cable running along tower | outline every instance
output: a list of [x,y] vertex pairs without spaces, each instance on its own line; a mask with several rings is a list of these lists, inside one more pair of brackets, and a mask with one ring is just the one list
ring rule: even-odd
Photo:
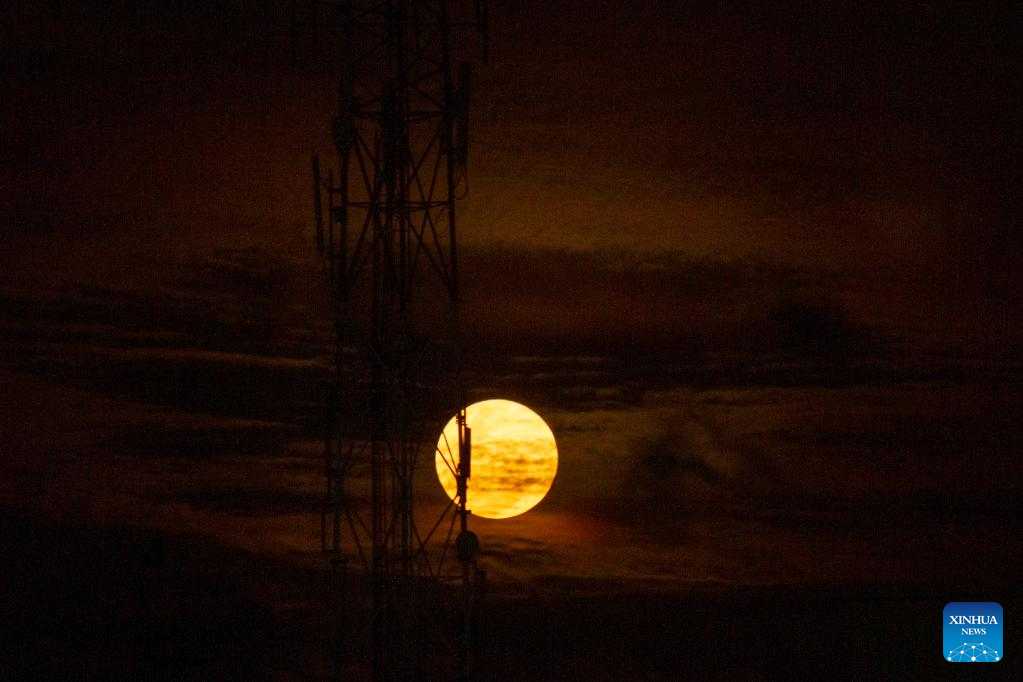
[[[375,680],[449,676],[471,678],[482,576],[475,559],[479,540],[468,530],[467,481],[470,475],[470,431],[465,422],[465,393],[460,381],[459,300],[456,204],[466,191],[470,65],[459,60],[467,40],[479,35],[486,50],[486,7],[481,1],[415,0],[314,1],[292,29],[307,27],[320,40],[329,35],[337,77],[337,109],[330,126],[338,163],[327,172],[314,155],[312,162],[317,244],[331,283],[336,329],[336,373],[329,393],[324,451],[327,495],[321,522],[322,550],[330,556],[333,626],[330,676],[340,678],[355,666],[368,666]],[[458,414],[459,441],[438,449],[459,482],[456,499],[434,513],[417,512],[416,471],[422,454],[433,464],[436,437],[448,416]]]

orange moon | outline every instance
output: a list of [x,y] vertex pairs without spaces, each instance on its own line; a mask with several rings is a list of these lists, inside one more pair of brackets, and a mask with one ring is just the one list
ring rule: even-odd
[[[494,519],[508,518],[524,513],[540,502],[548,492],[557,473],[558,457],[556,443],[551,429],[537,413],[522,404],[502,399],[492,399],[471,404],[466,409],[466,422],[471,431],[471,475],[468,481],[467,506],[473,515]],[[454,499],[457,493],[457,485],[453,470],[457,463],[458,429],[456,419],[452,418],[445,427],[438,441],[435,457],[437,476],[449,498]]]

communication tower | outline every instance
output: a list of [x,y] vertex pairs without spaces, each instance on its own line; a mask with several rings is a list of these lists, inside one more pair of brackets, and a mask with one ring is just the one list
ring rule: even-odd
[[[414,0],[314,0],[292,13],[293,45],[310,32],[317,46],[325,42],[337,77],[337,104],[330,128],[338,162],[329,171],[313,156],[312,175],[317,245],[331,286],[336,334],[335,375],[329,393],[324,446],[326,497],[321,524],[321,548],[330,557],[332,602],[331,677],[340,678],[355,667],[366,666],[375,680],[421,678],[445,673],[427,659],[448,645],[453,677],[470,679],[483,574],[475,562],[479,542],[468,528],[467,481],[470,475],[470,428],[465,422],[465,393],[460,381],[459,296],[456,203],[467,192],[468,122],[471,76],[465,46],[479,35],[486,51],[486,6],[482,1]],[[413,481],[422,454],[432,463],[438,430],[452,413],[458,414],[459,440],[441,451],[459,482],[456,499],[424,521]]]

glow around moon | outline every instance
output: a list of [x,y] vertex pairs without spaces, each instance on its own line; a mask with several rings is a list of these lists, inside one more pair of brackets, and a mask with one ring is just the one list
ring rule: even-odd
[[[468,507],[474,515],[495,519],[512,517],[531,509],[543,499],[551,487],[557,471],[558,455],[553,433],[540,416],[526,406],[509,400],[495,399],[475,403],[466,407],[467,423],[472,432],[471,475],[469,479],[467,497]],[[435,463],[439,480],[449,497],[455,499],[457,488],[453,470],[457,462],[458,433],[456,419],[451,418],[438,441]]]

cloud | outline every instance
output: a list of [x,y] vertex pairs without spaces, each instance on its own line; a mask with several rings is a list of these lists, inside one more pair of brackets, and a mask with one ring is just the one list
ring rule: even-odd
[[626,455],[629,462],[621,482],[620,495],[631,505],[650,510],[679,510],[680,506],[684,508],[730,497],[732,485],[743,471],[744,466],[740,458],[722,446],[717,437],[690,414],[683,411],[674,419],[665,421],[651,435],[637,438]]

